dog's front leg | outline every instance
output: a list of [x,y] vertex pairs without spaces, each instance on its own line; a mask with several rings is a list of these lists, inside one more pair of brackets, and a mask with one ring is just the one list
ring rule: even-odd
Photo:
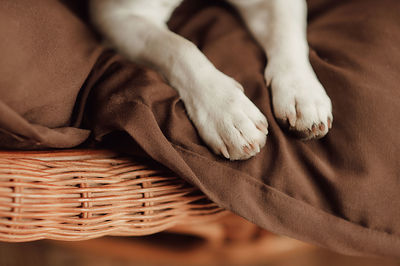
[[[165,6],[175,1],[121,0],[117,1],[105,0],[93,0],[91,5],[92,15],[95,23],[115,48],[132,60],[141,62],[159,71],[178,92],[185,105],[188,114],[202,138],[214,152],[232,160],[246,159],[258,153],[265,144],[268,124],[265,117],[253,103],[246,97],[240,84],[216,69],[194,44],[168,30],[165,23],[174,6],[172,3],[169,9]],[[165,1],[164,5],[157,4]]]
[[285,125],[306,139],[323,137],[328,131],[332,124],[331,102],[324,89],[318,80],[311,66],[308,56],[309,50],[306,35],[306,24],[307,8],[305,0],[229,0],[238,8],[248,27],[267,54],[268,62],[265,73],[267,84],[271,86],[273,108],[276,118]]

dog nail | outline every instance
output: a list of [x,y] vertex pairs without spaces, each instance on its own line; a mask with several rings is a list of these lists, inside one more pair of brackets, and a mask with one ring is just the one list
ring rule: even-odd
[[221,153],[225,158],[230,159],[230,156],[226,147],[224,145],[221,149]]
[[316,133],[317,129],[317,126],[314,124],[313,123],[312,129],[312,133]]
[[243,149],[244,152],[249,155],[251,154],[251,150],[248,146],[244,146]]
[[251,150],[255,151],[256,153],[260,152],[260,148],[258,144],[253,142],[254,143],[250,143]]
[[260,122],[261,123],[258,123],[256,127],[258,128],[256,129],[258,129],[265,134],[268,134],[268,129],[266,125],[264,123]]
[[292,115],[288,115],[288,119],[290,126],[290,127],[294,128],[296,124],[296,119],[297,121],[296,116],[296,114],[290,114]]
[[331,119],[328,119],[328,128],[331,129],[332,127],[332,123]]
[[254,150],[255,148],[255,144],[254,143],[250,143],[249,145],[251,150]]
[[325,126],[322,122],[319,126],[320,131],[325,131]]

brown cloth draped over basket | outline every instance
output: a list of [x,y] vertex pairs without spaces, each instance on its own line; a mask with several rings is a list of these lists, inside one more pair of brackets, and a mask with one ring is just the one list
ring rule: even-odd
[[0,31],[3,37],[0,48],[0,147],[11,149],[33,149],[74,147],[86,142],[157,162],[197,187],[218,205],[234,212],[268,230],[350,254],[374,254],[400,257],[400,108],[400,65],[400,2],[396,0],[310,0],[308,37],[310,45],[310,59],[317,74],[332,100],[335,122],[332,130],[324,139],[305,142],[289,137],[276,123],[270,104],[270,95],[264,81],[263,72],[266,61],[262,52],[243,25],[236,12],[223,1],[186,1],[175,13],[170,23],[171,29],[193,41],[219,69],[233,77],[244,86],[246,95],[265,113],[270,123],[269,136],[266,146],[259,155],[247,161],[231,162],[214,155],[202,142],[185,113],[185,109],[176,92],[155,72],[124,60],[113,52],[104,49],[84,21],[85,13],[75,2],[50,0],[36,1],[21,0],[0,2]]

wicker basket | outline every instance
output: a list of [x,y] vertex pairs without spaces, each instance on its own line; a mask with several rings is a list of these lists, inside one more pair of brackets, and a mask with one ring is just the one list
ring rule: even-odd
[[196,189],[167,171],[136,162],[130,158],[122,157],[110,151],[98,150],[64,150],[62,151],[28,152],[16,152],[4,151],[0,152],[0,241],[17,242],[44,239],[67,240],[83,240],[108,235],[131,236],[145,235],[162,231],[178,224],[204,222],[218,218],[225,213]]

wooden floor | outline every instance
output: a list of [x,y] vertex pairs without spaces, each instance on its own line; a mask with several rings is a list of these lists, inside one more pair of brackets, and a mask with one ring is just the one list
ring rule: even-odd
[[400,261],[386,258],[365,258],[345,256],[333,253],[290,238],[275,235],[235,215],[228,213],[224,216],[206,223],[181,224],[160,233],[143,237],[106,237],[83,241],[74,241],[70,242],[49,240],[24,243],[10,243],[0,242],[0,266],[121,266],[130,265],[157,266],[161,265],[184,266],[218,265],[259,266],[263,265],[270,266],[400,266]]
[[[109,266],[142,265],[152,266],[157,265],[242,265],[293,266],[396,266],[400,266],[400,261],[388,259],[364,258],[344,256],[298,242],[286,239],[281,240],[280,244],[287,245],[286,249],[281,250],[269,256],[267,250],[264,257],[257,256],[251,257],[252,250],[246,250],[248,262],[243,260],[243,256],[233,263],[230,259],[225,260],[222,254],[209,249],[203,259],[192,255],[201,256],[201,244],[192,239],[186,239],[182,236],[178,237],[174,236],[174,241],[170,240],[171,236],[161,234],[156,236],[140,238],[103,238],[96,240],[81,242],[68,242],[40,241],[29,243],[0,243],[0,266]],[[213,263],[210,263],[210,256],[215,256]],[[192,256],[195,261],[191,261],[187,256]],[[200,253],[192,253],[197,249]]]

